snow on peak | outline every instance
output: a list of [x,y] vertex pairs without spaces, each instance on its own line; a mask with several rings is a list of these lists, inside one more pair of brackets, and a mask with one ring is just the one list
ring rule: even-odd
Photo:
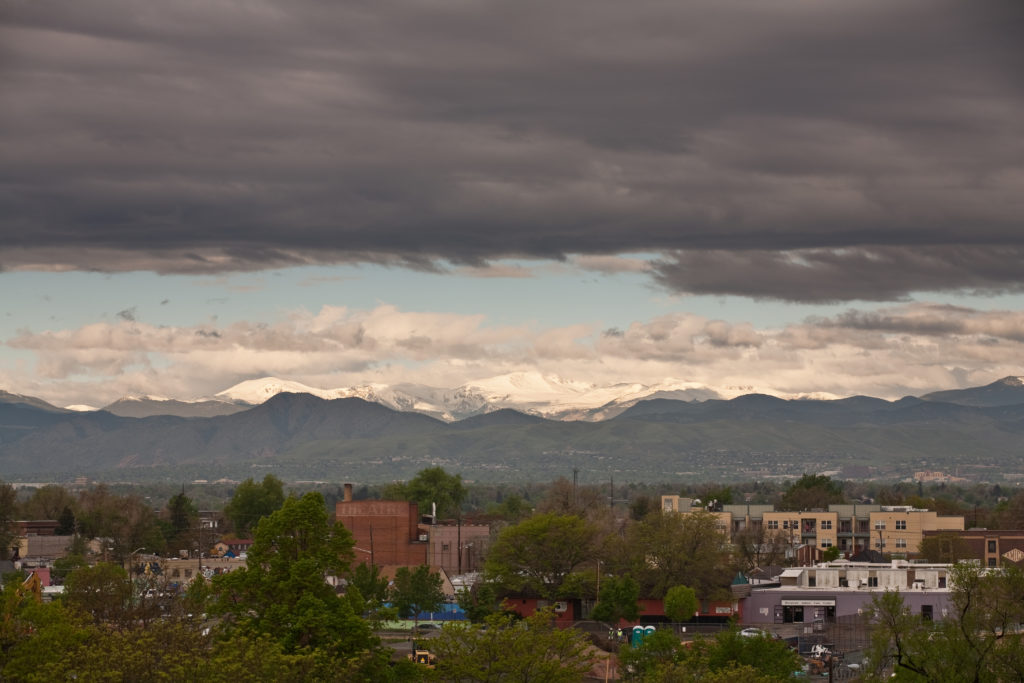
[[255,404],[259,404],[281,393],[307,393],[323,398],[337,398],[336,390],[328,391],[313,388],[298,382],[271,377],[244,381],[216,394],[215,397]]
[[64,407],[63,409],[78,412],[94,412],[100,409],[89,405],[81,404],[76,404],[70,405]]

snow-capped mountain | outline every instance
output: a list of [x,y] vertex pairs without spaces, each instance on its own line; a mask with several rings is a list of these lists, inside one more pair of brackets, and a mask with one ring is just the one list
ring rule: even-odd
[[454,389],[442,389],[422,385],[404,384],[392,386],[376,384],[330,389],[316,388],[297,382],[270,377],[242,382],[217,394],[215,399],[258,404],[279,393],[307,393],[326,399],[357,397],[402,411],[422,413],[448,421],[459,420],[471,416],[503,409],[510,409],[551,419],[570,420],[602,420],[615,416],[640,400],[651,398],[672,398],[680,400],[704,400],[721,397],[721,393],[697,383],[670,379],[656,385],[630,384],[597,385],[539,373],[517,372],[467,383]]

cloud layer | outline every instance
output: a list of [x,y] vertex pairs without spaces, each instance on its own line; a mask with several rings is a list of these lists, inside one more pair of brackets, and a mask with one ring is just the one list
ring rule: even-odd
[[7,344],[35,358],[35,368],[0,370],[0,386],[61,404],[105,405],[125,394],[149,394],[185,398],[211,395],[245,379],[272,375],[326,388],[382,383],[416,383],[447,388],[511,372],[534,371],[600,384],[631,382],[657,384],[670,377],[706,385],[729,394],[759,391],[784,395],[844,396],[862,394],[891,398],[949,388],[980,385],[1008,375],[1018,375],[1024,348],[1024,313],[985,311],[941,305],[916,304],[867,312],[856,310],[770,330],[687,314],[674,314],[616,329],[599,330],[583,325],[546,328],[492,325],[484,316],[409,312],[385,304],[369,311],[327,306],[316,312],[297,311],[274,323],[252,322],[181,327],[156,326],[127,319],[39,333],[24,331]]
[[420,268],[479,267],[504,257],[595,258],[624,253],[661,252],[649,270],[658,283],[674,291],[732,294],[802,301],[893,300],[919,290],[1017,291],[1024,277],[1024,53],[1019,47],[1024,8],[1018,1],[970,3],[937,0],[835,2],[704,0],[684,3],[585,1],[323,3],[310,1],[180,2],[13,0],[0,17],[0,152],[5,160],[0,183],[0,268],[131,270],[210,273],[308,263],[375,261]]

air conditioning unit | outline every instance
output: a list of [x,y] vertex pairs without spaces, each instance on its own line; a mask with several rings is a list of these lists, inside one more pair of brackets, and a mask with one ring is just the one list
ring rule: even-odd
[[424,542],[428,541],[428,534],[420,534],[418,538],[420,542]]
[[561,613],[568,611],[568,603],[565,601],[556,601],[554,604],[554,611]]

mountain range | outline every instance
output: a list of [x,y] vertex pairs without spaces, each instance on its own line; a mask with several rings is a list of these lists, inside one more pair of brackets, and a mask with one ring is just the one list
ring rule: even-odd
[[[616,415],[600,421],[557,420],[501,406],[503,402],[524,401],[521,395],[498,391],[442,392],[430,409],[447,408],[448,420],[355,397],[324,397],[290,390],[298,385],[264,381],[239,385],[215,398],[231,414],[123,416],[110,411],[72,412],[26,397],[0,392],[0,479],[49,480],[79,476],[121,480],[242,478],[272,471],[284,477],[333,481],[386,481],[406,478],[425,467],[438,464],[471,480],[507,481],[546,480],[579,472],[585,481],[745,480],[797,476],[805,472],[838,471],[850,476],[905,477],[918,470],[939,470],[989,482],[1023,477],[1024,380],[1012,376],[986,386],[889,401],[861,396],[838,399],[789,399],[749,393],[726,399],[684,400],[662,397],[663,387],[639,399],[614,396],[601,406],[584,409],[587,386],[567,383],[576,409],[593,416],[601,408]],[[525,384],[536,406],[550,384]],[[187,402],[150,401],[178,410]],[[553,413],[567,415],[569,400]],[[376,396],[395,395],[380,387]],[[473,412],[457,420],[451,416]]]
[[[324,389],[272,377],[244,381],[211,397],[187,401],[151,396],[128,396],[104,407],[107,412],[126,417],[144,417],[158,415],[175,415],[183,417],[208,417],[239,412],[281,393],[305,393],[325,399],[358,398],[404,412],[417,412],[449,422],[498,410],[508,409],[558,420],[601,421],[618,415],[639,401],[660,398],[690,401],[730,398],[750,392],[752,387],[713,388],[685,380],[667,379],[655,385],[632,383],[597,385],[539,373],[519,372],[471,382],[455,388],[440,388],[414,384],[369,384],[352,387]],[[803,395],[783,398],[810,398]]]

